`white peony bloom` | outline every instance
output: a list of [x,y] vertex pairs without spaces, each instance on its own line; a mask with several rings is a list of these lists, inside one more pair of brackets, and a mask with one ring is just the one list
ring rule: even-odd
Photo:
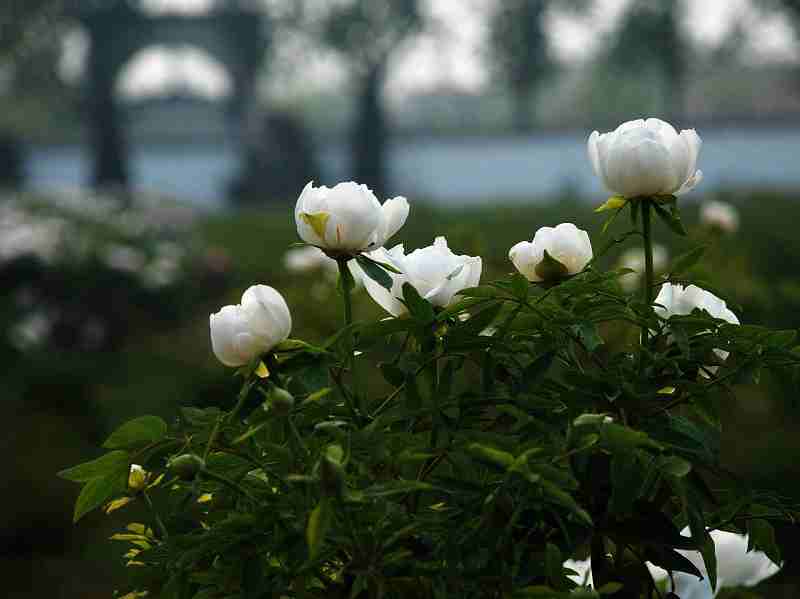
[[[509,250],[509,258],[520,273],[530,281],[537,282],[555,279],[581,272],[593,257],[592,246],[587,232],[579,229],[573,223],[562,223],[554,228],[542,227],[536,233],[532,242],[524,241],[516,244]],[[545,251],[554,260],[562,266],[545,259]]]
[[705,290],[694,285],[684,286],[666,283],[662,287],[655,301],[656,305],[655,310],[661,317],[666,319],[676,315],[690,315],[694,309],[704,310],[714,317],[736,325],[740,324],[739,319],[727,306],[725,301]]
[[409,213],[409,204],[403,196],[387,200],[382,206],[369,187],[350,182],[336,184],[333,188],[315,187],[310,183],[305,187],[298,200],[295,209],[295,218],[298,234],[303,241],[326,250],[352,254],[379,248],[403,226]]
[[289,309],[284,299],[274,288],[264,285],[257,285],[249,288],[243,294],[241,304],[224,306],[220,311],[210,316],[210,329],[213,352],[225,366],[236,367],[246,364],[256,357],[268,351],[281,342],[288,338],[292,323]]
[[695,130],[685,130],[678,133],[672,125],[656,118],[630,121],[622,124],[613,132],[601,134],[595,130],[588,139],[588,151],[595,174],[601,178],[606,188],[613,193],[629,198],[669,194],[683,194],[694,188],[702,180],[702,172],[697,169],[697,161],[702,142]]
[[[717,559],[717,592],[712,591],[703,559],[699,551],[677,550],[685,557],[703,574],[702,580],[688,573],[674,572],[675,588],[668,582],[668,587],[683,599],[712,599],[720,589],[726,587],[753,586],[780,571],[780,566],[772,562],[764,553],[757,551],[747,552],[748,536],[716,530],[709,532],[715,544]],[[568,576],[578,585],[593,585],[590,559],[580,561],[569,560],[563,563],[564,567],[576,571],[577,575]],[[668,573],[663,569],[648,562],[647,566],[655,580],[659,582],[669,579]],[[687,526],[681,534],[688,537],[690,533]]]
[[717,228],[728,233],[734,233],[738,230],[740,221],[739,212],[733,205],[723,202],[715,200],[704,202],[700,212],[700,220],[702,224],[713,228]]
[[[644,250],[640,247],[634,247],[624,252],[619,259],[619,265],[624,268],[628,268],[635,271],[620,278],[620,283],[625,290],[629,292],[638,289],[641,283],[641,278],[645,272],[645,261]],[[655,273],[659,273],[664,272],[668,265],[668,252],[666,248],[659,244],[653,244],[653,264]]]
[[[704,310],[712,317],[723,320],[731,324],[740,325],[739,319],[727,306],[726,302],[713,294],[694,285],[684,286],[666,283],[662,287],[655,301],[655,311],[661,317],[667,319],[675,315],[690,315],[694,309]],[[721,349],[715,349],[714,353],[723,361],[727,359],[729,352]],[[716,372],[717,366],[706,367],[712,372]],[[702,376],[707,376],[704,372]]]
[[[723,587],[750,587],[775,574],[780,570],[780,566],[772,562],[763,552],[755,551],[747,552],[748,536],[717,530],[709,532],[715,544],[717,560],[717,593],[712,591],[703,559],[698,551],[677,550],[694,564],[703,576],[703,580],[687,573],[678,572],[674,573],[675,587],[671,590],[684,599],[712,599]],[[668,579],[667,571],[648,563],[651,573],[656,580]],[[685,537],[690,535],[688,527],[681,532]]]
[[450,250],[444,237],[437,237],[433,245],[412,252],[406,256],[403,245],[396,246],[390,250],[378,249],[368,255],[376,261],[386,263],[396,268],[402,274],[390,273],[393,283],[391,292],[364,274],[362,278],[367,291],[374,300],[393,316],[401,316],[407,312],[406,306],[400,301],[403,297],[402,286],[407,282],[411,284],[421,296],[435,306],[445,307],[452,303],[461,290],[478,285],[482,269],[482,258],[455,254]]

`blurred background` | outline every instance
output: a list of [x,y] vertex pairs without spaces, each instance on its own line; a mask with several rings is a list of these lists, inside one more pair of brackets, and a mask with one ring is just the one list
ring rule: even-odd
[[[412,216],[396,240],[414,249],[445,233],[455,252],[485,256],[485,280],[508,273],[507,250],[542,226],[570,220],[590,230],[596,248],[605,241],[590,207],[606,200],[584,151],[589,132],[640,116],[660,116],[683,128],[696,127],[705,142],[699,163],[707,178],[683,203],[691,237],[678,243],[661,229],[665,259],[701,242],[711,247],[699,275],[736,306],[742,321],[795,329],[800,326],[800,203],[800,0],[29,0],[0,2],[0,416],[6,424],[2,433],[4,494],[0,495],[0,576],[6,597],[109,598],[125,577],[121,550],[106,538],[133,513],[95,514],[73,527],[70,514],[78,488],[55,477],[56,471],[96,456],[104,437],[124,419],[149,412],[173,419],[178,406],[229,404],[235,382],[210,353],[207,315],[225,303],[237,303],[243,288],[260,281],[281,289],[293,310],[296,336],[318,341],[340,325],[334,275],[317,255],[285,254],[295,237],[291,206],[307,181],[330,184],[349,178],[370,185],[381,198],[402,194],[412,202]],[[765,376],[760,388],[745,388],[726,411],[723,461],[742,476],[800,501],[797,390]],[[783,573],[757,590],[761,597],[798,597],[800,535],[789,525],[778,530],[788,561]],[[701,208],[720,199],[733,205],[739,219],[721,218]],[[361,318],[378,317],[379,311],[362,292],[356,307]],[[605,263],[638,258],[621,250]]]

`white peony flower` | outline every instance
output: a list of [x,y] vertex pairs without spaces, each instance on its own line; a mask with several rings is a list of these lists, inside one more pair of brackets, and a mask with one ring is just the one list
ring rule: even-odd
[[662,287],[655,301],[657,305],[654,310],[663,318],[668,319],[672,316],[679,315],[690,315],[694,309],[704,310],[714,317],[736,325],[740,324],[739,319],[727,306],[725,301],[705,290],[694,285],[684,286],[666,283]]
[[[780,570],[780,566],[772,562],[763,552],[755,551],[747,552],[748,536],[716,530],[709,532],[715,544],[717,559],[717,593],[712,591],[703,559],[698,551],[677,550],[694,564],[703,576],[703,580],[687,573],[678,572],[674,574],[675,586],[672,590],[683,599],[711,599],[724,587],[754,586],[763,580],[775,574]],[[668,579],[667,571],[648,563],[651,573],[656,580]],[[688,527],[680,533],[685,536],[690,536]]]
[[437,237],[433,245],[405,254],[403,245],[398,245],[388,251],[382,248],[370,253],[370,257],[377,261],[390,264],[403,274],[389,273],[393,282],[391,292],[367,276],[362,277],[367,291],[374,300],[393,316],[401,316],[407,312],[406,306],[400,301],[403,297],[402,286],[407,282],[411,284],[421,296],[435,306],[445,307],[452,303],[461,290],[478,285],[482,269],[482,258],[455,254],[450,250],[444,237]]
[[629,198],[667,194],[683,194],[694,188],[702,180],[702,172],[696,169],[699,153],[702,143],[695,130],[684,130],[679,134],[671,124],[655,118],[630,121],[622,124],[613,132],[601,134],[595,130],[588,139],[588,151],[595,174],[601,178],[606,188],[613,193]]
[[[579,229],[573,223],[562,223],[554,228],[542,227],[536,233],[532,242],[524,241],[516,244],[509,250],[509,258],[520,273],[530,281],[536,282],[556,279],[581,272],[593,257],[592,246],[587,232]],[[552,260],[545,259],[546,252]]]
[[[641,278],[645,272],[645,261],[644,250],[640,247],[635,247],[627,250],[620,256],[619,265],[624,268],[628,268],[636,272],[624,276],[619,279],[623,289],[629,292],[638,289],[641,283]],[[655,273],[659,273],[664,272],[668,265],[668,252],[666,248],[659,244],[653,244],[653,264]]]
[[700,220],[702,224],[713,228],[717,228],[727,233],[735,233],[739,227],[740,219],[738,211],[733,205],[723,202],[715,200],[704,202],[700,212]]
[[281,342],[288,338],[292,323],[289,309],[284,299],[274,288],[264,285],[257,285],[249,288],[243,294],[241,304],[224,306],[220,311],[210,316],[210,329],[213,352],[225,366],[236,367],[246,364],[256,357],[268,351]]
[[[662,287],[655,301],[655,311],[661,317],[667,319],[675,315],[690,315],[694,309],[704,310],[712,317],[723,320],[731,324],[740,325],[739,319],[727,306],[726,302],[713,294],[694,285],[684,286],[666,283]],[[715,349],[714,352],[722,362],[727,359],[729,352],[721,349]],[[712,372],[716,372],[717,366],[706,367]],[[702,376],[707,376],[704,372]]]
[[[717,559],[717,592],[712,591],[703,559],[698,551],[677,550],[685,557],[703,574],[702,580],[688,573],[674,572],[675,587],[671,590],[683,599],[712,599],[720,589],[726,587],[753,586],[780,571],[780,566],[772,562],[764,553],[757,551],[747,552],[748,536],[716,530],[709,532],[715,544]],[[579,585],[593,585],[590,559],[580,560],[566,560],[562,566],[578,572],[568,577]],[[667,571],[648,562],[647,566],[656,582],[669,580]],[[687,526],[681,534],[688,537],[690,533]],[[673,587],[668,581],[668,588]]]
[[305,187],[298,200],[295,209],[295,218],[298,234],[303,241],[326,250],[353,254],[379,248],[403,226],[408,215],[409,205],[405,197],[396,197],[386,201],[382,206],[369,187],[352,182],[340,183],[333,187],[314,187],[312,182]]

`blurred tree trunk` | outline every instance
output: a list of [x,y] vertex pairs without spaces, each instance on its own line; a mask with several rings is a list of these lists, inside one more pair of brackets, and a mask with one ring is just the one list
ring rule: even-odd
[[533,131],[535,122],[535,110],[533,106],[534,92],[533,87],[525,86],[520,86],[515,89],[512,95],[512,125],[515,131],[522,133],[529,133]]
[[128,183],[128,174],[126,166],[127,153],[122,124],[122,117],[114,92],[115,69],[111,60],[97,49],[108,45],[99,44],[95,36],[92,41],[87,71],[90,75],[87,104],[90,122],[90,137],[93,153],[93,163],[92,184],[97,187],[119,186],[125,188]]
[[356,109],[356,121],[352,130],[351,148],[354,162],[353,167],[355,180],[370,187],[380,197],[385,195],[387,184],[386,161],[388,134],[387,121],[382,99],[382,90],[385,79],[386,63],[382,61],[369,66],[361,80]]

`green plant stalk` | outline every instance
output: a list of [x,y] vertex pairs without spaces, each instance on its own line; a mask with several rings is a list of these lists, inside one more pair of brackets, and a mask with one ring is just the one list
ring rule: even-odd
[[145,490],[143,490],[142,495],[148,507],[152,514],[164,540],[168,539],[169,535],[168,531],[160,516],[154,506],[151,499]]
[[[642,228],[643,244],[645,263],[645,274],[643,282],[643,287],[642,300],[647,305],[652,305],[653,300],[654,280],[653,249],[652,233],[651,206],[652,199],[648,198],[640,198],[642,214]],[[642,345],[646,347],[649,341],[649,328],[646,324],[642,329]]]
[[[349,258],[338,258],[337,262],[340,278],[340,284],[342,291],[344,312],[345,326],[349,328],[353,322],[352,299],[352,274],[349,269],[348,264]],[[346,336],[346,346],[347,358],[345,364],[351,375],[353,383],[352,402],[353,403],[352,410],[357,416],[361,415],[358,392],[356,385],[358,379],[354,373],[355,365],[354,352],[355,344],[353,330],[349,329]],[[346,401],[350,401],[349,396],[345,395]]]

